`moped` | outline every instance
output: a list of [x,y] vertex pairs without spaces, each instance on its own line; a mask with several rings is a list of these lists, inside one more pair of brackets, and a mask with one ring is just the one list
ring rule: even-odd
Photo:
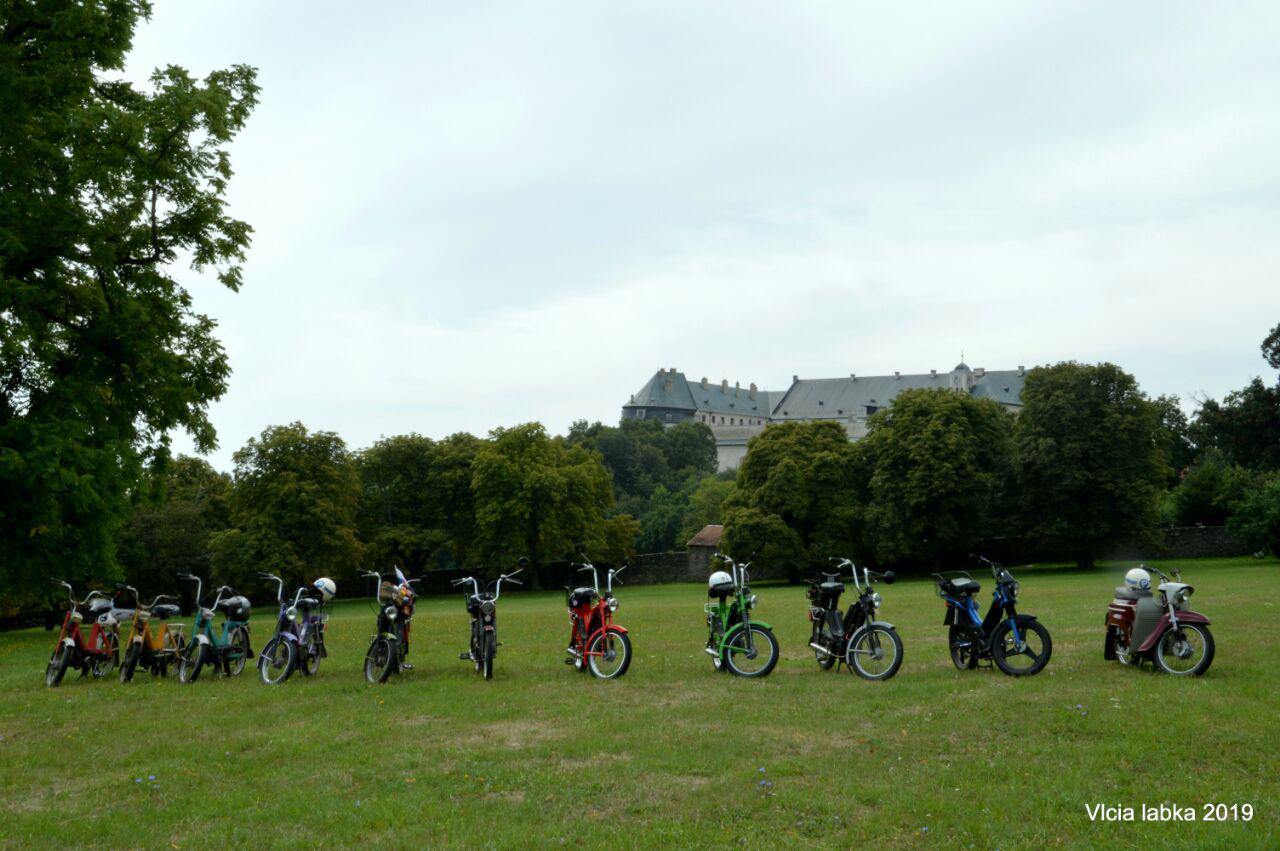
[[779,657],[779,646],[770,624],[752,619],[750,613],[757,605],[757,596],[750,591],[748,568],[752,560],[739,564],[724,554],[716,553],[713,558],[729,568],[729,572],[717,571],[710,576],[708,583],[708,596],[718,598],[718,602],[703,605],[708,629],[708,638],[705,650],[712,658],[714,668],[719,671],[728,670],[741,677],[765,677],[775,668]]
[[485,680],[493,679],[493,665],[499,643],[496,628],[496,603],[499,599],[502,582],[520,585],[524,584],[513,578],[527,566],[527,559],[521,559],[517,570],[509,574],[502,574],[492,583],[493,591],[474,577],[464,577],[452,582],[454,586],[472,585],[472,589],[466,598],[466,607],[471,620],[470,651],[460,654],[460,659],[470,661],[474,664],[476,672],[483,674]]
[[327,628],[328,615],[323,611],[324,593],[318,584],[327,580],[318,580],[315,587],[302,586],[298,588],[292,602],[286,601],[283,590],[284,584],[280,577],[267,573],[258,573],[259,578],[277,583],[278,616],[275,634],[264,647],[257,664],[260,679],[264,684],[273,685],[285,682],[296,669],[301,669],[305,677],[317,673],[321,659],[328,655],[323,639]]
[[[226,585],[218,587],[212,606],[206,608],[201,604],[202,580],[194,574],[180,573],[177,578],[196,582],[195,601],[197,612],[190,639],[185,652],[179,656],[178,678],[181,683],[195,683],[206,663],[217,665],[226,676],[238,676],[253,653],[250,643],[249,626],[251,607],[249,600]],[[213,620],[219,610],[224,616],[220,632],[214,633]]]
[[[1138,665],[1149,660],[1160,670],[1174,675],[1197,676],[1207,672],[1215,656],[1215,644],[1206,616],[1189,609],[1187,600],[1194,590],[1192,586],[1182,582],[1180,573],[1175,567],[1172,578],[1156,568],[1143,565],[1128,572],[1124,586],[1116,588],[1114,598],[1107,610],[1104,658],[1131,665]],[[1148,571],[1158,574],[1162,580],[1153,593]]]
[[949,645],[953,665],[962,670],[978,668],[981,662],[992,661],[1006,674],[1012,676],[1029,676],[1038,673],[1049,661],[1052,651],[1050,634],[1034,615],[1017,614],[1016,605],[1019,584],[1008,570],[982,557],[976,557],[979,562],[990,567],[996,584],[991,605],[983,618],[974,597],[981,585],[964,570],[933,574],[938,593],[947,606],[943,624],[949,626]]
[[[125,650],[119,674],[120,682],[126,683],[131,681],[139,665],[154,676],[167,676],[169,664],[176,664],[187,645],[184,624],[166,622],[181,615],[177,597],[169,595],[157,595],[150,605],[141,604],[137,588],[120,583],[117,590],[132,592],[135,606],[130,619],[130,628],[125,643]],[[159,632],[152,631],[149,624],[153,617],[161,622]],[[162,600],[172,601],[165,604]]]
[[384,683],[393,673],[412,668],[407,659],[411,626],[416,597],[413,587],[420,579],[407,579],[397,567],[394,574],[396,582],[384,581],[380,573],[373,571],[361,571],[360,576],[375,579],[374,598],[377,605],[377,627],[364,661],[364,676],[369,683]]
[[[46,667],[45,682],[51,688],[60,684],[69,666],[79,669],[82,677],[91,674],[96,680],[105,677],[115,668],[119,660],[118,620],[112,615],[112,599],[100,591],[92,591],[82,600],[76,601],[71,584],[55,578],[52,583],[67,588],[69,598],[68,611],[64,617],[55,648]],[[83,606],[94,620],[88,639],[84,638],[80,628],[84,619]]]
[[611,589],[617,577],[630,564],[625,562],[621,568],[608,570],[606,588],[602,595],[599,586],[597,569],[589,560],[583,550],[577,552],[584,562],[573,564],[581,572],[591,572],[593,585],[566,590],[571,627],[571,635],[565,662],[580,671],[590,670],[593,675],[601,679],[619,678],[627,672],[632,659],[632,645],[626,628],[612,622],[613,615],[620,606]]
[[876,611],[882,601],[881,595],[871,589],[872,576],[892,585],[896,578],[892,571],[877,573],[861,567],[862,578],[859,582],[859,569],[851,560],[833,558],[840,570],[848,568],[858,597],[842,616],[838,602],[846,587],[840,580],[840,573],[823,573],[817,578],[808,581],[809,617],[812,626],[810,646],[820,667],[827,670],[843,662],[851,672],[870,680],[887,680],[896,674],[902,662],[902,643],[893,625],[876,619]]

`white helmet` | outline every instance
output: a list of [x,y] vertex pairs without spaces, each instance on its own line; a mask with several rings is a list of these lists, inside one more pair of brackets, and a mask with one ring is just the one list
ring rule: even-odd
[[1128,571],[1125,576],[1125,586],[1134,590],[1149,590],[1151,586],[1151,581],[1150,574],[1139,566]]
[[336,593],[336,585],[330,578],[323,577],[316,580],[313,584],[316,589],[320,592],[324,601],[327,602],[331,600]]
[[729,573],[722,571],[716,571],[710,575],[708,582],[708,588],[714,588],[720,585],[731,585],[733,580]]

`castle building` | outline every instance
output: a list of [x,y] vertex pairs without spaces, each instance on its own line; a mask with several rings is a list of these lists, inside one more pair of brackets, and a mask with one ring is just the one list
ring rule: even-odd
[[1027,371],[1021,365],[1015,370],[972,369],[962,362],[949,372],[930,371],[926,374],[902,374],[815,379],[794,377],[789,388],[782,391],[760,390],[753,382],[744,388],[737,382],[688,381],[685,375],[674,368],[659,370],[622,408],[622,418],[655,418],[670,426],[687,419],[708,424],[716,438],[719,469],[736,468],[745,456],[748,440],[770,424],[783,422],[830,421],[842,423],[851,441],[866,436],[869,416],[888,406],[902,389],[947,389],[994,400],[1015,413],[1021,408],[1021,393]]

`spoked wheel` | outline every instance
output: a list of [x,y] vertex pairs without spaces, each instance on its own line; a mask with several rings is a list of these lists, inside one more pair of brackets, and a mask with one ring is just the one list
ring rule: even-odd
[[297,666],[305,676],[312,676],[317,672],[321,659],[321,641],[317,634],[318,626],[308,627],[307,633],[299,650],[299,656]]
[[91,672],[94,678],[100,679],[109,675],[117,666],[119,661],[118,636],[113,632],[108,632],[100,640],[99,648],[100,652],[94,654],[91,665]]
[[229,638],[228,646],[225,651],[226,653],[224,669],[227,676],[237,676],[243,671],[250,651],[247,631],[242,627],[236,627]]
[[119,679],[121,683],[127,683],[131,681],[138,663],[141,653],[141,644],[131,642],[124,655],[123,661],[120,668]]
[[1020,649],[1014,639],[1012,620],[1006,620],[997,627],[992,637],[991,648],[993,661],[1006,674],[1012,676],[1025,676],[1034,675],[1044,668],[1051,656],[1052,644],[1048,630],[1037,621],[1028,621],[1018,625],[1018,631],[1024,643]]
[[962,670],[969,670],[977,668],[981,649],[981,637],[976,631],[952,625],[949,631],[949,643],[951,658],[956,668]]
[[364,674],[368,683],[384,683],[396,669],[397,652],[391,641],[382,635],[373,640],[366,655],[364,663]]
[[271,639],[258,660],[258,671],[260,679],[264,684],[273,685],[280,684],[287,680],[292,673],[296,662],[297,649],[294,643],[280,637],[276,636]]
[[835,651],[835,642],[830,634],[825,629],[811,637],[811,643],[819,645],[826,648],[826,652],[812,648],[818,666],[823,670],[830,670],[840,658]]
[[1169,629],[1159,640],[1155,648],[1155,660],[1159,668],[1167,673],[1182,676],[1198,676],[1203,674],[1212,663],[1215,653],[1215,644],[1212,635],[1206,626],[1199,624],[1181,624],[1177,628]]
[[858,675],[870,680],[886,680],[894,676],[901,665],[903,656],[902,643],[896,631],[882,626],[874,625],[859,630],[851,640],[846,653],[846,665]]
[[75,649],[67,644],[59,643],[52,655],[48,664],[45,677],[46,687],[56,687],[62,680],[69,665],[72,656]]
[[484,679],[489,680],[493,679],[493,670],[494,658],[496,651],[496,637],[494,633],[490,632],[484,634],[481,644],[480,664]]
[[208,648],[204,642],[198,641],[192,641],[185,652],[179,657],[178,674],[179,681],[185,684],[193,683],[197,680],[207,660]]
[[750,648],[746,629],[740,629],[730,637],[725,653],[725,660],[731,672],[737,676],[757,678],[767,676],[777,664],[779,653],[778,642],[770,630],[754,625],[750,625]]
[[598,633],[587,646],[588,665],[593,675],[601,679],[612,679],[621,677],[628,670],[632,657],[632,647],[628,634],[619,632]]

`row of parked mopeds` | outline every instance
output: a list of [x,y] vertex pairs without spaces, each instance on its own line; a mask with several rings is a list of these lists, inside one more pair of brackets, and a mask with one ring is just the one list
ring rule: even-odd
[[[46,685],[57,686],[70,668],[100,679],[118,668],[120,682],[129,682],[139,668],[162,677],[174,666],[181,682],[192,683],[209,667],[235,677],[255,655],[249,640],[250,601],[226,585],[217,588],[209,606],[203,605],[203,580],[185,572],[178,578],[194,583],[197,612],[189,639],[184,624],[171,622],[180,614],[177,597],[161,595],[145,605],[132,585],[118,585],[114,596],[95,590],[78,601],[69,582],[53,580],[68,590],[68,609],[46,671]],[[1135,666],[1147,661],[1168,674],[1191,676],[1202,675],[1213,662],[1215,647],[1208,618],[1187,606],[1194,589],[1174,570],[1171,576],[1146,565],[1130,570],[1107,608],[1104,658]],[[996,584],[985,616],[975,598],[982,586],[965,570],[932,574],[944,606],[951,659],[960,670],[994,666],[1009,676],[1032,676],[1045,668],[1053,652],[1050,634],[1036,616],[1016,611],[1020,584],[1006,568],[978,556]],[[872,582],[894,583],[894,574],[857,567],[850,559],[833,559],[837,570],[808,580],[810,648],[820,669],[846,668],[867,680],[888,680],[902,667],[903,644],[893,625],[877,618],[882,599]],[[750,587],[749,564],[716,554],[719,568],[708,580],[708,596],[716,599],[704,606],[708,636],[705,649],[715,669],[750,678],[766,677],[777,665],[780,647],[771,625],[753,616],[759,600]],[[633,654],[630,632],[612,619],[619,606],[613,587],[627,566],[607,569],[602,589],[599,570],[579,547],[578,572],[591,574],[592,584],[566,589],[571,628],[565,663],[601,679],[618,679],[629,670]],[[297,670],[311,677],[326,656],[327,604],[336,594],[336,583],[325,577],[286,596],[282,578],[263,572],[258,577],[275,585],[278,609],[275,633],[256,657],[260,681],[272,685],[283,683]],[[362,666],[367,682],[378,684],[413,666],[407,661],[417,584],[397,569],[391,574],[361,572],[373,582],[377,625]],[[459,656],[486,679],[493,679],[498,642],[496,606],[504,583],[522,585],[515,577],[529,564],[524,558],[517,569],[488,583],[469,575],[452,583],[463,589],[470,622],[469,649]],[[839,602],[846,589],[844,578],[851,579],[857,597],[842,613]],[[120,623],[129,623],[121,662]],[[92,625],[87,636],[80,630],[87,613]],[[223,618],[218,630],[213,625],[219,612]],[[1153,589],[1152,572],[1161,580]]]

